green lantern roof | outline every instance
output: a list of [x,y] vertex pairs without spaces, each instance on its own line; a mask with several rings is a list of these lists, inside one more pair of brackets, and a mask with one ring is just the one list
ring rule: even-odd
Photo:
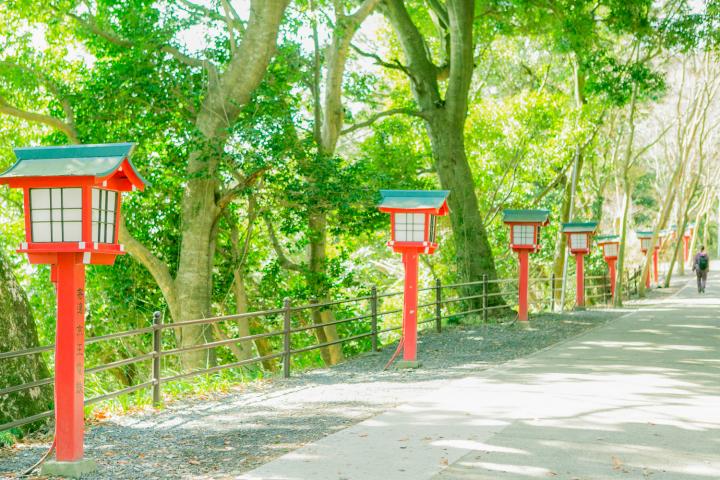
[[571,233],[592,233],[596,230],[597,226],[597,222],[571,222],[567,223],[562,223],[562,232]]
[[636,235],[638,238],[650,238],[652,237],[654,232],[652,231],[638,231],[637,230]]
[[116,144],[81,145],[19,148],[13,150],[18,161],[9,169],[0,175],[0,178],[59,177],[92,177],[101,178],[110,175],[118,169],[126,159],[130,165],[135,175],[145,184],[147,183],[130,161],[130,157],[135,148],[135,143],[118,143]]
[[449,210],[447,206],[447,199],[450,191],[446,190],[436,190],[432,191],[418,190],[380,190],[381,200],[377,207],[382,211],[391,210],[415,210],[422,211],[431,210],[436,211],[438,215],[445,215]]
[[620,236],[615,234],[604,234],[606,235],[601,235],[595,236],[595,240],[599,243],[619,242],[620,240]]
[[548,224],[550,211],[540,209],[536,210],[522,209],[508,209],[503,211],[503,223],[531,223]]

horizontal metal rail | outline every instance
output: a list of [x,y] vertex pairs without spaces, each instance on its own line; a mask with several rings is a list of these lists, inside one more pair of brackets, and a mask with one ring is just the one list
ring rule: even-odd
[[[371,337],[375,346],[379,335],[402,330],[402,325],[379,328],[378,320],[387,316],[401,313],[404,309],[400,308],[377,312],[381,299],[402,296],[404,291],[377,293],[373,290],[371,295],[293,306],[286,302],[283,308],[167,323],[158,322],[148,327],[86,338],[86,343],[90,344],[155,333],[156,337],[166,331],[194,325],[203,325],[244,319],[285,316],[285,328],[242,337],[218,340],[199,345],[179,347],[166,350],[156,346],[153,351],[85,369],[85,373],[90,375],[133,364],[155,360],[153,369],[152,380],[88,399],[85,404],[92,404],[152,387],[155,399],[161,384],[187,378],[282,358],[288,362],[292,356]],[[297,348],[284,347],[282,351],[198,370],[176,374],[166,377],[162,376],[159,359],[189,352],[216,348],[273,337],[284,336],[288,343],[291,335],[335,325],[347,324],[354,322],[369,322],[370,331],[330,341]],[[418,321],[418,325],[435,324],[439,330],[443,320],[489,311],[511,309],[512,305],[486,305],[489,298],[516,295],[516,278],[497,279],[449,284],[443,284],[438,280],[434,286],[422,288],[417,292],[435,292],[434,298],[418,305],[418,310],[434,308],[434,315]],[[289,328],[288,321],[295,313],[331,309],[336,306],[367,301],[372,312],[334,320],[326,323],[315,323]],[[603,305],[598,299],[608,299],[609,280],[607,276],[592,275],[584,277],[589,294],[585,298],[597,305]],[[552,296],[563,289],[558,284],[560,279],[553,277],[536,277],[529,280],[538,283],[550,282],[549,288],[542,287],[539,291],[549,291],[548,297],[531,300],[530,304],[545,308],[553,303]],[[54,344],[0,353],[0,360],[53,352]],[[54,382],[54,376],[19,385],[0,389],[0,396],[50,385]],[[27,418],[0,425],[0,431],[38,421],[52,416],[54,411],[50,410]],[[449,313],[449,306],[458,302],[483,299],[483,307]],[[442,289],[462,289],[467,293],[484,292],[466,296],[443,296]],[[624,278],[626,282],[634,282],[641,276],[637,272]],[[352,306],[353,310],[366,308]]]
[[162,383],[170,382],[190,377],[212,373],[230,368],[235,368],[256,363],[258,363],[273,359],[282,357],[285,354],[281,352],[279,353],[271,354],[259,357],[255,357],[235,362],[229,364],[225,364],[208,368],[175,375],[168,377],[162,377]]

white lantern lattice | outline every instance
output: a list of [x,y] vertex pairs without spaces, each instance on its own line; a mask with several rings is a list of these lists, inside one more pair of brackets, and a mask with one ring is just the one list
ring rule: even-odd
[[397,213],[395,216],[395,241],[400,242],[425,242],[425,221],[426,215],[422,213]]
[[30,188],[30,203],[32,234],[32,241],[40,243],[57,242],[79,242],[82,238],[82,188]]
[[513,225],[513,244],[518,245],[535,245],[535,225]]
[[571,250],[586,250],[588,247],[588,241],[587,234],[583,233],[578,233],[572,234],[570,236]]
[[100,243],[115,243],[115,222],[117,207],[117,192],[95,188],[92,191],[92,234],[93,242]]
[[604,256],[607,257],[616,257],[618,256],[619,246],[617,243],[608,243],[603,245],[604,252]]

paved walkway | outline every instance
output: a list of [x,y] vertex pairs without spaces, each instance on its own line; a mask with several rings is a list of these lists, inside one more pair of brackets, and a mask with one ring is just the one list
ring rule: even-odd
[[645,306],[602,327],[550,349],[467,378],[449,381],[444,387],[419,395],[417,399],[297,450],[239,477],[244,480],[287,480],[434,479],[487,480],[552,478],[570,480],[630,479],[677,480],[720,479],[720,282],[711,280],[706,296],[695,293],[691,281],[675,295]]

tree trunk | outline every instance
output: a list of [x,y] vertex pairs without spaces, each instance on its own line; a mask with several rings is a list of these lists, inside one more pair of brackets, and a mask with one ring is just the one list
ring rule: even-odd
[[[615,295],[613,301],[615,307],[623,307],[623,299],[625,260],[627,237],[627,231],[632,194],[632,185],[630,181],[627,177],[627,171],[623,183],[625,196],[622,217],[620,223],[620,241],[618,257],[616,269],[616,282]],[[645,282],[642,277],[639,282]]]
[[[190,176],[182,202],[183,223],[181,230],[182,240],[178,270],[175,281],[178,303],[176,307],[177,315],[174,319],[178,321],[208,318],[211,314],[211,287],[213,259],[211,253],[211,236],[217,211],[215,196],[216,181],[211,177],[212,173],[208,172],[205,165],[209,160],[199,158],[201,154],[195,152],[191,156],[188,172]],[[194,325],[180,328],[178,332],[179,347],[188,347],[205,343],[208,338],[208,330],[206,325]],[[208,350],[196,350],[182,354],[181,359],[184,368],[189,369],[205,368],[208,363]]]
[[[0,254],[0,352],[21,350],[38,346],[38,335],[28,300],[13,274],[6,258]],[[43,412],[52,408],[53,398],[53,385],[44,386],[0,396],[0,425],[9,422]],[[50,376],[42,355],[31,355],[29,356],[0,360],[0,386],[7,387],[36,381]]]
[[[442,189],[450,190],[448,201],[455,248],[456,262],[463,281],[479,281],[486,275],[490,281],[497,278],[493,254],[479,209],[473,177],[466,155],[464,141],[464,131],[465,115],[452,117],[445,110],[437,110],[427,124],[427,128],[431,141],[434,161]],[[504,304],[502,297],[497,295],[488,298],[488,302],[491,306]],[[479,289],[472,289],[468,294],[478,294]]]
[[[308,284],[312,293],[317,296],[320,303],[329,301],[325,284],[326,260],[327,219],[325,212],[312,212],[309,219],[310,238],[309,249],[309,273]],[[325,364],[334,365],[343,361],[344,357],[341,344],[336,344],[320,350]],[[328,325],[314,330],[319,343],[333,342],[339,340],[336,325]],[[313,323],[330,323],[334,317],[330,309],[313,309]]]

